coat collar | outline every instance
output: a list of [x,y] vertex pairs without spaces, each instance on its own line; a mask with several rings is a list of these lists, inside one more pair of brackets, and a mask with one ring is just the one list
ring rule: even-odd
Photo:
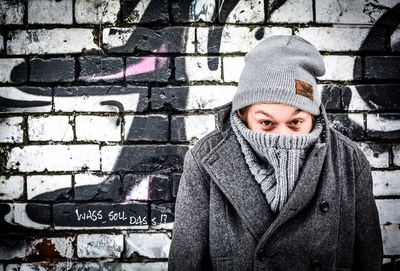
[[[329,134],[327,125],[324,125],[323,136],[322,142],[314,145],[304,164],[303,168],[299,175],[299,180],[292,194],[282,209],[276,217],[271,210],[259,185],[255,180],[250,171],[246,163],[238,141],[230,125],[229,115],[231,110],[231,102],[218,108],[216,113],[217,119],[217,128],[223,136],[222,141],[210,151],[207,155],[203,157],[202,162],[206,170],[237,211],[239,215],[256,240],[261,240],[259,245],[263,245],[274,232],[283,224],[304,208],[311,199],[316,189],[326,153],[329,139]],[[324,108],[322,107],[322,117],[326,124],[328,124],[328,122]]]

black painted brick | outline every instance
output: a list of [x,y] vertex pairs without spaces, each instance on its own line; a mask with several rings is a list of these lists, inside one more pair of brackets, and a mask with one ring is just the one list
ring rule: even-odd
[[185,120],[185,116],[173,116],[171,120],[171,141],[186,141],[186,128],[184,118]]
[[152,203],[151,206],[151,226],[156,226],[164,224],[173,222],[174,220],[174,203]]
[[63,189],[58,189],[53,191],[47,192],[37,195],[30,200],[34,201],[48,201],[65,200],[69,200],[73,197],[71,195],[72,189],[70,188],[61,188]]
[[184,156],[188,148],[187,146],[177,145],[125,145],[119,155],[119,161],[115,166],[114,170],[131,171],[145,171],[166,170],[164,169],[181,171],[182,169]]
[[13,68],[10,78],[11,78],[11,82],[16,83],[21,83],[27,81],[27,66],[26,62],[22,62]]
[[364,134],[364,130],[363,127],[358,124],[353,122],[348,116],[348,114],[328,114],[328,118],[331,126],[346,136],[353,140],[358,140],[363,139],[365,138]]
[[153,200],[163,200],[168,201],[172,199],[171,190],[171,182],[167,176],[163,176],[155,175],[157,176],[152,176],[150,183],[150,199]]
[[151,91],[151,109],[168,109],[170,108],[182,110],[186,108],[187,99],[188,91],[188,87],[183,86],[181,87],[176,87],[154,88]]
[[112,85],[114,86],[91,86],[69,87],[61,87],[55,88],[54,92],[54,96],[59,97],[64,97],[92,95],[102,96],[124,94],[135,93],[139,94],[139,102],[137,107],[134,111],[132,108],[124,108],[123,111],[130,111],[141,112],[147,109],[148,100],[147,97],[147,87],[137,86],[118,86]]
[[388,36],[386,29],[377,27],[373,27],[366,38],[364,40],[361,46],[360,47],[359,51],[384,51],[388,49],[386,45],[387,43],[387,34]]
[[[153,29],[141,27],[136,27],[126,43],[124,45],[116,47],[108,48],[107,51],[113,53],[134,53],[139,51],[154,52],[158,51],[164,43],[165,47],[165,53],[186,53],[186,41],[187,33],[189,28],[181,26],[174,26],[158,29]],[[110,35],[114,34],[119,36],[118,29],[111,29]]]
[[74,81],[75,75],[75,60],[71,58],[65,58],[43,59],[35,58],[30,61],[30,81],[35,82],[70,82]]
[[[139,23],[146,23],[155,22],[166,23],[169,21],[168,4],[168,0],[160,0],[156,1],[151,1],[147,7],[145,13],[141,17]],[[137,1],[125,1],[121,3],[122,19],[127,22],[132,22],[137,21],[137,17],[140,15],[132,10],[137,6]]]
[[400,56],[371,56],[365,58],[365,77],[373,79],[400,79]]
[[32,202],[28,202],[26,206],[26,212],[29,218],[34,221],[41,224],[45,224],[47,225],[51,224],[51,205],[49,204],[36,203]]
[[[98,227],[121,226],[141,226],[139,225],[130,223],[134,219],[130,219],[131,216],[137,218],[140,216],[142,219],[146,216],[147,225],[141,225],[144,226],[148,226],[149,222],[148,216],[148,207],[147,203],[132,203],[128,204],[108,203],[83,203],[85,204],[77,203],[61,203],[53,205],[53,218],[55,226],[76,227]],[[80,214],[88,213],[90,209],[96,215],[91,215],[97,219],[78,219],[77,211]],[[126,217],[126,219],[109,220],[110,213],[111,215],[119,213],[121,217]]]
[[[123,75],[124,66],[123,59],[114,57],[99,57],[88,56],[84,57],[79,58],[80,67],[80,71],[79,80],[88,81],[90,82],[95,81],[107,81],[105,82],[114,81],[124,81],[124,76],[119,78],[111,79],[100,79],[101,76],[106,76],[112,74],[121,73],[121,71]],[[98,77],[99,79],[95,79]]]
[[103,201],[110,200],[116,202],[118,201],[121,193],[122,187],[122,183],[118,175],[104,176],[104,181],[98,184],[93,185],[89,185],[75,186],[74,189],[74,196],[75,200],[86,201]]
[[172,18],[174,22],[178,22],[182,23],[189,22],[189,19],[191,16],[190,12],[192,3],[190,1],[182,0],[173,0],[171,4],[171,8]]
[[[15,235],[8,235],[6,236],[2,236],[2,238],[0,238],[0,260],[11,260],[17,258],[24,258],[26,255],[28,251],[27,241],[25,236]],[[19,254],[23,251],[22,255]]]
[[[135,68],[140,70],[140,62],[143,61],[147,61],[155,58],[155,56],[146,56],[144,57],[128,57],[126,61],[126,81],[129,82],[167,82],[171,74],[170,63],[170,59],[166,57],[156,57],[154,66],[154,71],[135,74],[130,76],[128,72],[130,66],[138,64],[139,68]],[[162,64],[161,62],[166,62]]]
[[126,140],[129,141],[136,141],[141,140],[152,141],[156,141],[160,142],[168,140],[168,135],[169,123],[168,116],[152,115],[154,116],[134,116],[131,128],[126,126],[125,127],[125,134],[127,135]]
[[182,175],[180,174],[173,174],[172,177],[172,196],[175,198],[177,195],[179,187],[180,180]]
[[[358,92],[361,97],[368,105],[372,110],[398,110],[400,107],[400,84],[375,84],[373,85],[357,85],[356,88]],[[349,101],[349,97],[347,100]]]
[[342,91],[341,87],[334,85],[326,85],[322,88],[321,97],[322,103],[324,104],[326,109],[329,110],[340,110],[342,109],[341,100],[341,95]]

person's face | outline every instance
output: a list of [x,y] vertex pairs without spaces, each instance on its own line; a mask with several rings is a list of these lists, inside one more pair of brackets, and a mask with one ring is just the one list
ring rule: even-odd
[[246,125],[249,129],[257,131],[275,134],[298,135],[310,133],[313,127],[313,116],[309,113],[289,105],[273,103],[257,103],[249,106],[244,109],[244,114],[242,115],[239,110],[237,112],[239,117]]

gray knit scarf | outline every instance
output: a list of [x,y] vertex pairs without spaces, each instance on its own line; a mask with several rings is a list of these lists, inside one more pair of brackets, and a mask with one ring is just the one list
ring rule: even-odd
[[315,118],[314,128],[310,133],[302,135],[292,135],[274,134],[256,131],[248,129],[244,123],[238,117],[235,112],[231,111],[230,119],[232,128],[239,142],[246,161],[252,174],[260,185],[270,207],[273,212],[279,212],[287,201],[293,191],[297,181],[300,169],[302,168],[307,151],[310,146],[317,141],[320,141],[320,136],[323,127],[320,118]]

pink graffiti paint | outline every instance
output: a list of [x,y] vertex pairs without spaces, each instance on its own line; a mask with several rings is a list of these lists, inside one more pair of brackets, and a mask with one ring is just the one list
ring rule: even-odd
[[[143,57],[137,62],[128,66],[125,71],[125,77],[141,74],[153,72],[164,67],[167,61],[166,57],[151,56]],[[121,70],[115,73],[104,75],[100,75],[94,74],[91,76],[87,76],[83,79],[90,80],[97,80],[114,79],[118,79],[123,78],[124,74],[124,70]],[[167,47],[166,44],[163,44],[159,47],[151,52],[156,52],[163,53],[167,51]]]

